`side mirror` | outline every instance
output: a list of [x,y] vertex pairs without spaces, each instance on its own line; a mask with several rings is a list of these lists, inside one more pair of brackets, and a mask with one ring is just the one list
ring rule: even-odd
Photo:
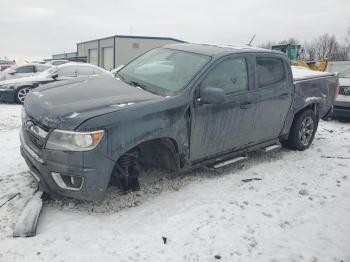
[[120,65],[116,68],[111,70],[112,75],[113,73],[114,78],[116,78],[118,73],[118,71],[120,71],[124,66],[125,65]]
[[117,72],[123,68],[124,66],[125,65],[120,65],[115,69],[116,71]]
[[207,87],[200,91],[200,100],[205,104],[220,104],[226,101],[226,95],[223,89],[219,88],[211,87]]
[[52,78],[52,79],[56,80],[58,78],[58,74],[56,73],[51,76]]

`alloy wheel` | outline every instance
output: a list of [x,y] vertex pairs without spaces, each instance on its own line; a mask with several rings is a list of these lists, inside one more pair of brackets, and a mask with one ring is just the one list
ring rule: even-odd
[[309,145],[311,139],[313,135],[314,129],[314,122],[312,118],[308,116],[302,121],[299,130],[299,139],[301,143],[305,146]]
[[22,89],[18,91],[17,96],[18,100],[22,103],[24,103],[24,102],[26,95],[32,90],[29,88],[22,88]]

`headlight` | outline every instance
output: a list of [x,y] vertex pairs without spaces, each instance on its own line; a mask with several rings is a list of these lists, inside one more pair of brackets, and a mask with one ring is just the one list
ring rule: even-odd
[[94,149],[98,145],[102,139],[104,135],[104,131],[102,130],[91,132],[76,132],[60,130],[54,130],[50,135],[46,144],[46,148],[48,149],[64,151],[86,151]]
[[24,107],[22,107],[21,116],[22,123],[24,123],[26,121],[27,117],[26,111],[25,111]]
[[8,85],[4,84],[6,85],[2,85],[1,84],[0,89],[14,89],[14,86]]

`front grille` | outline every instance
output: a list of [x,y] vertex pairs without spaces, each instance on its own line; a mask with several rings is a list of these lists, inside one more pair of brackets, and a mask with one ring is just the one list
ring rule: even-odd
[[33,118],[30,117],[29,119],[38,126],[47,132],[49,132],[50,128],[46,126],[41,123],[40,123]]
[[37,122],[37,121],[30,117],[28,117],[24,124],[24,128],[27,138],[36,149],[41,150],[43,149],[46,138],[49,132],[50,128],[42,124]]
[[26,134],[27,134],[29,139],[33,144],[35,146],[39,149],[42,150],[44,145],[44,141],[34,135],[33,134],[26,130]]
[[350,86],[341,86],[339,92],[340,95],[349,96],[350,96]]

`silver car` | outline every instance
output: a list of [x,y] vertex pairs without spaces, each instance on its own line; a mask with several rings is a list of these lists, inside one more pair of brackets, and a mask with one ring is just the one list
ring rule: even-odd
[[2,72],[0,74],[0,81],[13,79],[26,77],[35,75],[44,71],[52,67],[52,65],[43,64],[35,63],[28,63],[26,64],[18,65],[14,65],[6,69]]
[[333,111],[332,116],[339,117],[350,118],[350,67],[348,67],[342,71],[338,74],[339,80],[339,94],[337,97],[333,107]]

